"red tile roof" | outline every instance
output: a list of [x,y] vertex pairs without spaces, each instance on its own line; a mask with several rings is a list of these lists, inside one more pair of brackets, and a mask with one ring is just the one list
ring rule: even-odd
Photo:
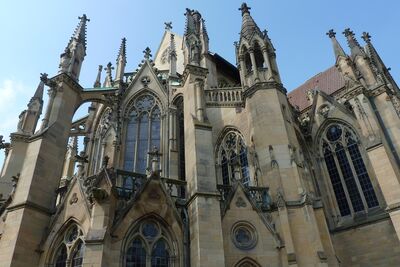
[[302,85],[288,93],[288,98],[290,103],[294,106],[298,106],[301,111],[305,109],[312,104],[307,100],[306,93],[308,90],[317,88],[322,91],[329,95],[330,95],[337,91],[345,86],[345,82],[343,77],[338,71],[334,65],[328,69],[318,74],[311,78]]

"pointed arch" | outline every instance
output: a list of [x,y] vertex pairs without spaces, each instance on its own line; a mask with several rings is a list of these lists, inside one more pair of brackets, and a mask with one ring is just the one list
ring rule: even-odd
[[[142,263],[141,259],[149,258],[152,267],[162,267],[175,266],[174,264],[179,262],[179,257],[180,253],[176,238],[172,234],[166,222],[159,216],[155,214],[148,214],[137,220],[132,224],[125,237],[122,243],[122,266],[126,267],[133,266],[147,266],[145,265],[140,265]],[[131,265],[134,263],[139,265]]]
[[128,171],[132,171],[144,174],[146,171],[149,164],[148,152],[154,147],[161,150],[161,127],[162,107],[161,102],[155,94],[147,90],[131,98],[126,108],[124,118],[125,137],[124,144],[124,153],[123,168]]
[[360,138],[352,127],[344,122],[336,120],[329,120],[324,123],[318,131],[318,137],[316,141],[317,146],[316,148],[323,160],[323,164],[329,180],[330,189],[333,193],[337,205],[338,213],[342,217],[350,216],[354,217],[355,213],[366,212],[370,209],[379,207],[379,202],[367,168],[362,153],[363,149]]
[[249,257],[246,257],[242,259],[234,266],[237,267],[261,267],[261,265],[259,264],[253,259]]
[[253,46],[254,51],[254,55],[256,66],[257,69],[264,68],[265,66],[265,62],[262,50],[262,48],[258,41],[254,41]]
[[246,74],[251,73],[252,69],[253,71],[252,64],[250,54],[250,53],[246,45],[242,45],[240,49],[240,53],[243,58],[244,64],[245,69],[244,69]]
[[235,165],[240,167],[239,175],[241,180],[244,185],[250,185],[250,174],[248,160],[248,153],[246,144],[245,144],[243,135],[234,127],[226,127],[221,133],[218,138],[217,143],[215,150],[216,162],[220,169],[219,175],[221,182],[225,185],[229,185],[230,181],[234,179]]
[[[178,95],[180,96],[175,97],[172,103],[176,108],[175,116],[174,118],[175,122],[173,126],[177,130],[172,132],[176,135],[169,138],[175,139],[176,145],[176,149],[178,152],[178,179],[181,180],[186,181],[186,171],[185,164],[186,166],[185,155],[185,131],[184,104],[183,95]],[[182,186],[182,192],[179,192],[180,196],[183,197],[185,196],[184,188]]]

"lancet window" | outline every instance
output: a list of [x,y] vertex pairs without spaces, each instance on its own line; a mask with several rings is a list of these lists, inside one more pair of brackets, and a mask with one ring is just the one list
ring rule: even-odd
[[161,110],[158,102],[155,97],[149,94],[145,94],[136,99],[128,115],[128,121],[126,129],[125,150],[124,169],[128,171],[133,171],[139,173],[145,173],[149,163],[148,152],[152,150],[155,146],[160,150],[160,137],[161,115]]
[[92,173],[96,173],[101,167],[102,161],[105,155],[104,154],[107,145],[111,145],[112,144],[107,144],[106,139],[109,133],[109,130],[111,126],[112,122],[111,123],[112,117],[112,110],[108,107],[102,114],[97,128],[94,140],[94,144],[92,152],[93,153],[92,162]]
[[54,254],[52,262],[49,266],[60,267],[79,267],[83,266],[83,264],[85,245],[82,231],[76,224],[72,224],[65,232],[63,236],[59,239],[61,240],[56,247],[57,248]]
[[[229,185],[232,179],[240,179],[244,185],[250,185],[250,175],[248,161],[248,157],[247,148],[242,137],[238,131],[232,130],[225,134],[219,146],[218,152],[219,158],[219,162],[221,169],[221,173],[222,181],[224,185]],[[235,169],[237,172],[238,177],[235,177]]]
[[329,175],[332,187],[341,216],[347,216],[379,206],[379,203],[361,153],[358,138],[350,128],[342,124],[335,123],[328,126],[323,134],[322,143],[322,151],[327,171]]
[[125,252],[125,267],[166,267],[173,266],[173,259],[175,258],[171,243],[165,230],[159,223],[154,220],[145,220],[134,229],[133,234],[128,240],[127,244],[127,248]]

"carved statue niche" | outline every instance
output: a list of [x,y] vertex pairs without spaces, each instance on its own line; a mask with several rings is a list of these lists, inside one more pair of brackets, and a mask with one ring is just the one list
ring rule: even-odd
[[24,131],[23,129],[24,127],[24,123],[27,112],[26,110],[25,110],[21,112],[19,116],[19,121],[17,127],[17,131],[21,133],[25,132]]
[[201,46],[200,42],[196,40],[194,40],[191,42],[190,49],[190,63],[194,63],[192,64],[198,65],[200,64],[200,60]]
[[65,53],[62,53],[60,57],[59,72],[68,72],[71,63],[71,59],[72,57],[70,49],[67,47],[64,52]]

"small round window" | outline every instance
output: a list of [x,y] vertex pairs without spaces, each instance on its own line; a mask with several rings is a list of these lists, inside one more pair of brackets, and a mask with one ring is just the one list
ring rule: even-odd
[[158,236],[159,232],[157,225],[156,225],[152,222],[147,222],[143,224],[142,228],[142,232],[143,236],[147,239],[153,239]]
[[255,229],[254,226],[247,222],[238,222],[233,226],[232,231],[232,240],[236,247],[240,249],[246,250],[254,248],[257,242],[257,234]]
[[342,129],[337,125],[332,125],[327,129],[326,136],[328,140],[332,142],[335,141],[336,141],[341,137],[342,133]]

